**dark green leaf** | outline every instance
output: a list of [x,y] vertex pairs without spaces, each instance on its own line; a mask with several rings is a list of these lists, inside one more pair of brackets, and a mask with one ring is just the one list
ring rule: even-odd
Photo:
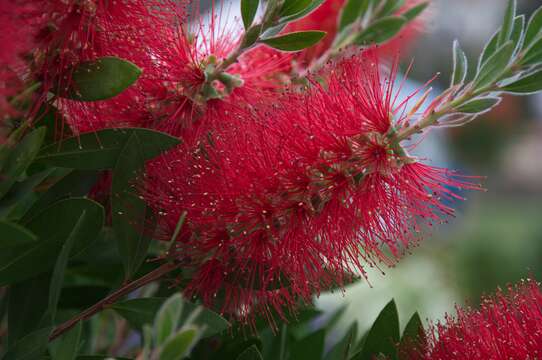
[[[111,307],[130,322],[135,328],[141,328],[146,324],[152,324],[156,314],[166,298],[142,298],[140,299],[128,300],[123,302],[115,303]],[[217,334],[227,329],[230,325],[226,320],[219,315],[208,309],[204,308],[193,323],[198,326],[205,326],[205,330],[202,336],[207,337]],[[184,323],[192,312],[197,308],[197,305],[187,301],[184,301],[180,324]]]
[[49,168],[45,170],[29,176],[22,181],[16,182],[0,201],[0,216],[6,219],[15,220],[20,220],[37,199],[38,196],[35,192],[37,187],[48,177],[55,172],[55,168]]
[[263,358],[260,352],[256,346],[252,345],[240,354],[237,358],[237,360],[263,360]]
[[95,171],[71,170],[67,170],[69,173],[53,184],[47,191],[39,196],[37,201],[32,206],[24,216],[23,221],[25,221],[34,216],[41,211],[55,202],[64,199],[72,197],[82,197],[87,195],[91,188],[95,185],[99,178],[99,174]]
[[179,144],[179,140],[166,134],[160,132],[147,129],[133,128],[125,128],[121,129],[107,129],[91,133],[86,133],[45,147],[37,156],[37,160],[47,165],[85,170],[98,170],[111,169],[116,166],[118,157],[131,135],[136,134],[140,142],[141,146],[140,150],[145,160],[153,158],[159,155],[164,151]]
[[524,44],[524,48],[526,48],[533,44],[537,40],[539,36],[542,32],[542,7],[539,7],[533,14],[530,19],[528,25],[525,37]]
[[476,98],[469,101],[457,107],[456,110],[461,113],[476,114],[485,112],[496,106],[500,103],[501,99],[497,97],[484,97],[480,98]]
[[492,84],[500,78],[501,78],[507,66],[510,62],[515,46],[510,40],[499,48],[495,52],[480,69],[474,80],[474,84],[473,85],[474,89],[482,89]]
[[26,169],[32,162],[37,155],[46,133],[46,129],[43,127],[34,130],[25,136],[21,142],[12,149],[8,150],[7,157],[0,171],[0,198],[4,196],[15,182],[16,182]]
[[324,346],[326,331],[325,329],[321,329],[302,339],[297,341],[291,344],[291,353],[290,359],[309,360],[315,360],[323,358]]
[[279,16],[282,17],[290,16],[298,13],[306,9],[312,2],[312,0],[285,0],[283,5],[279,13]]
[[370,0],[348,0],[345,5],[344,5],[340,15],[339,26],[339,31],[343,30],[349,25],[355,22],[359,18],[366,12],[369,6]]
[[356,45],[382,44],[389,40],[399,33],[403,27],[407,22],[406,18],[399,16],[387,16],[389,17],[384,17],[374,22],[357,37],[355,41]]
[[142,72],[136,65],[126,60],[115,57],[103,57],[93,61],[88,61],[80,63],[73,71],[71,86],[67,89],[62,89],[59,95],[67,97],[71,99],[83,101],[95,101],[109,99],[121,93],[138,79]]
[[22,245],[29,245],[34,243],[37,241],[37,237],[33,233],[21,226],[17,224],[4,221],[0,221],[0,234],[2,235],[0,238],[0,251],[4,251],[5,249],[14,247]]
[[400,348],[401,349],[408,352],[408,349],[417,348],[423,349],[425,346],[425,335],[423,325],[419,315],[416,311],[407,324],[404,331],[401,339]]
[[397,359],[397,351],[396,347],[399,342],[400,334],[398,313],[395,302],[392,300],[385,307],[378,316],[367,335],[361,352],[356,355],[352,360],[371,360],[380,354],[387,356],[391,360]]
[[12,346],[19,340],[44,325],[49,325],[50,318],[43,318],[47,309],[50,279],[49,274],[45,274],[27,281],[16,284],[10,286],[8,297],[8,347]]
[[56,317],[56,311],[61,292],[62,287],[64,280],[65,273],[72,250],[76,241],[82,236],[81,231],[86,218],[86,212],[84,209],[73,228],[73,229],[62,246],[55,265],[51,280],[49,295],[49,310],[52,320],[54,321]]
[[303,10],[295,14],[289,15],[291,16],[286,16],[280,19],[278,25],[281,26],[286,24],[290,22],[301,18],[304,17],[309,14],[320,6],[324,1],[325,0],[312,0],[311,4],[308,6]]
[[525,54],[521,61],[522,64],[527,65],[538,64],[542,62],[542,37],[541,37],[531,45]]
[[39,237],[38,241],[29,245],[22,246],[0,253],[0,284],[4,285],[24,280],[46,271],[52,268],[62,247],[82,213],[86,212],[85,220],[70,256],[75,256],[89,246],[96,238],[103,225],[104,219],[104,208],[96,202],[86,199],[78,199],[74,198],[57,202],[28,221],[25,226]]
[[44,357],[48,342],[48,337],[52,329],[51,327],[45,327],[29,334],[15,343],[13,347],[9,349],[7,353],[4,356],[3,360],[37,360],[44,359]]
[[349,355],[354,348],[357,338],[357,323],[354,323],[349,329],[344,336],[328,353],[325,358],[325,360],[342,360],[349,359]]
[[74,360],[78,359],[77,354],[79,350],[82,330],[82,322],[80,321],[70,330],[59,338],[55,339],[55,341],[51,344],[52,350],[51,352],[52,356],[52,360]]
[[459,42],[455,39],[453,46],[453,69],[451,85],[462,84],[465,80],[467,75],[468,69],[468,61],[466,55],[460,47]]
[[112,221],[116,236],[118,249],[124,265],[126,279],[131,278],[146,258],[151,239],[148,235],[147,222],[148,217],[151,212],[147,207],[144,201],[139,198],[135,185],[140,178],[144,169],[145,160],[141,150],[142,145],[138,137],[134,132],[128,140],[118,157],[117,163],[113,171],[111,204],[112,210]]
[[197,329],[193,328],[187,328],[189,329],[182,330],[178,332],[166,341],[160,353],[159,360],[181,360],[187,356],[197,340],[198,334]]
[[249,29],[253,22],[255,16],[257,12],[259,5],[259,0],[241,0],[241,13],[244,26],[246,30]]
[[410,9],[400,15],[404,17],[409,21],[413,20],[417,17],[428,7],[429,3],[430,2],[424,2],[417,5],[410,8]]
[[517,4],[516,0],[509,0],[508,5],[506,9],[502,27],[499,36],[498,43],[498,47],[504,44],[510,39],[514,25],[514,21],[516,16],[516,12]]
[[321,31],[301,31],[297,32],[294,32],[270,38],[262,39],[260,41],[273,48],[285,51],[297,51],[302,50],[315,44],[319,42],[326,34],[325,32]]
[[511,93],[516,94],[532,94],[538,92],[542,90],[542,70],[539,70],[520,79],[501,87],[501,90]]

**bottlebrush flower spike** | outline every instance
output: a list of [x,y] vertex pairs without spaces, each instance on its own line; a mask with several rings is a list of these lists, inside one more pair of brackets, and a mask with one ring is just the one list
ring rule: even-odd
[[472,360],[482,359],[501,360],[511,360],[538,359],[542,357],[542,293],[538,283],[533,280],[526,280],[514,286],[510,285],[507,293],[499,289],[494,296],[483,298],[479,309],[456,307],[456,316],[447,316],[445,322],[431,327],[427,332],[428,348],[417,352],[412,352],[409,358],[415,360],[421,359],[442,360],[452,359],[457,360],[467,359]]
[[201,297],[207,305],[244,320],[250,320],[255,311],[270,315],[272,309],[282,315],[284,307],[293,309],[299,300],[310,301],[310,297],[333,284],[344,285],[347,274],[380,264],[393,265],[405,249],[418,242],[421,225],[440,221],[454,212],[442,200],[459,198],[451,188],[479,188],[449,170],[428,166],[409,156],[393,138],[395,124],[407,122],[406,101],[399,101],[394,87],[395,71],[385,77],[373,50],[341,62],[332,72],[326,88],[315,83],[305,94],[294,92],[285,95],[272,104],[265,101],[250,108],[231,105],[223,115],[225,126],[217,127],[193,149],[183,147],[169,152],[148,165],[144,196],[150,205],[162,215],[162,227],[167,239],[173,231],[182,212],[187,211],[187,222],[177,240],[176,257],[195,273],[186,290],[188,294]]

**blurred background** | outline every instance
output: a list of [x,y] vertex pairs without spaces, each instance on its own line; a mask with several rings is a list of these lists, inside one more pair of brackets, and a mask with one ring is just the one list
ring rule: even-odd
[[[423,146],[415,150],[419,155],[432,159],[431,164],[458,169],[464,174],[487,176],[483,183],[488,192],[471,192],[463,194],[468,200],[457,205],[457,216],[447,224],[433,228],[431,234],[393,269],[369,270],[370,283],[361,281],[347,289],[345,293],[321,296],[317,301],[318,306],[328,312],[347,306],[336,330],[340,334],[356,319],[363,329],[368,329],[380,311],[392,297],[396,300],[399,310],[401,326],[405,325],[412,313],[417,310],[423,319],[439,320],[448,312],[453,312],[455,304],[477,304],[482,293],[492,293],[497,288],[530,276],[542,281],[542,96],[521,97],[507,97],[497,109],[464,127],[444,129],[430,133]],[[415,82],[424,83],[436,73],[442,73],[432,85],[438,95],[438,89],[447,87],[452,66],[451,48],[453,40],[458,39],[474,65],[484,45],[501,23],[506,4],[506,0],[433,0],[424,32],[405,56],[403,62],[414,59],[414,66],[409,78]],[[531,14],[542,2],[538,0],[518,0],[518,13]]]

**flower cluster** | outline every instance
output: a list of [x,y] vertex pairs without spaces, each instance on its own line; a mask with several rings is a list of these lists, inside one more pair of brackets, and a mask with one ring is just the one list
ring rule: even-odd
[[458,198],[453,188],[479,188],[449,170],[429,166],[408,155],[395,138],[395,128],[407,122],[413,114],[407,110],[408,100],[400,101],[394,88],[395,72],[384,75],[374,49],[343,61],[331,70],[325,87],[315,82],[303,93],[292,91],[284,94],[273,103],[254,101],[250,107],[229,105],[222,114],[224,124],[213,129],[192,148],[184,145],[152,161],[147,167],[147,181],[144,191],[148,203],[162,215],[161,226],[170,237],[183,211],[188,211],[187,222],[179,235],[175,255],[194,273],[186,292],[202,298],[207,305],[244,320],[256,310],[270,317],[271,309],[281,314],[284,307],[292,308],[299,300],[310,301],[312,295],[335,284],[342,285],[351,272],[364,271],[365,266],[393,265],[405,249],[416,244],[422,224],[431,224],[454,212],[444,202]]

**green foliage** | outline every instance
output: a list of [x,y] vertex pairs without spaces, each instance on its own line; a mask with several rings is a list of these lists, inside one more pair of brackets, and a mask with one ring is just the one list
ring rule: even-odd
[[403,27],[407,24],[407,18],[400,16],[387,16],[376,21],[357,36],[355,43],[359,45],[381,44],[391,39],[400,32]]
[[326,34],[325,32],[321,31],[300,31],[298,32],[292,32],[287,34],[274,37],[265,38],[260,40],[263,43],[273,48],[285,51],[298,51],[314,45],[320,41]]
[[249,29],[253,22],[257,11],[259,6],[259,0],[242,0],[241,3],[241,13],[243,22],[245,29]]
[[341,31],[353,23],[365,13],[369,7],[371,0],[348,0],[342,10],[339,21],[339,31]]

